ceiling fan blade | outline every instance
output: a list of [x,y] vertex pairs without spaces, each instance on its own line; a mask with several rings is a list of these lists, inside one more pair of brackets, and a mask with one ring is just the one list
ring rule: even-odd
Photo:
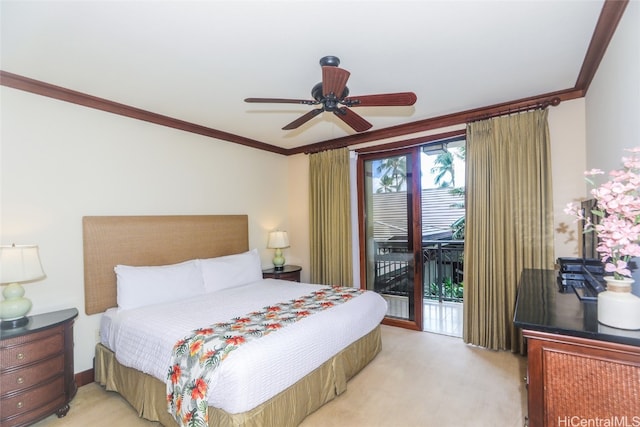
[[350,75],[349,71],[333,66],[322,66],[322,80],[323,96],[327,96],[332,93],[338,98],[341,98],[348,79]]
[[409,106],[414,104],[417,100],[417,96],[412,92],[402,92],[398,93],[394,93],[371,95],[348,97],[342,101],[346,105],[357,107],[358,106]]
[[303,124],[307,122],[325,110],[323,108],[319,108],[310,111],[305,114],[282,128],[284,130],[292,130],[297,128]]
[[348,108],[343,107],[334,111],[334,114],[355,130],[357,132],[362,132],[367,130],[371,128],[372,124],[367,121],[359,115]]
[[313,100],[293,99],[271,98],[246,98],[244,101],[248,103],[290,103],[297,104],[314,105],[320,102]]

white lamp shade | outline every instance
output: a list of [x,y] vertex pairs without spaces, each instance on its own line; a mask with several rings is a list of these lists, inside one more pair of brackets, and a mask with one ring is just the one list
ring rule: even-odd
[[268,248],[274,248],[276,249],[281,248],[285,248],[289,247],[289,243],[288,236],[286,231],[273,231],[269,233]]
[[44,278],[45,274],[43,270],[39,256],[38,245],[13,245],[11,246],[0,246],[0,284],[21,283],[28,282]]

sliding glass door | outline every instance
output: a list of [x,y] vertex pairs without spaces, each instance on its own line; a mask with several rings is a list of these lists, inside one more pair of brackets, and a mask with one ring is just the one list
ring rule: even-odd
[[412,329],[422,330],[422,301],[423,297],[421,257],[420,253],[421,235],[413,230],[420,230],[420,194],[419,185],[420,157],[418,148],[394,152],[393,155],[377,154],[368,154],[359,156],[358,164],[359,168],[360,221],[361,261],[361,283],[366,284],[366,288],[382,295],[388,301],[388,310],[384,323],[397,325]]
[[[380,294],[389,303],[385,323],[420,330],[427,330],[455,335],[461,334],[461,306],[463,295],[463,263],[465,212],[464,202],[465,198],[464,176],[465,146],[464,135],[427,142],[420,146],[378,153],[361,153],[358,157],[358,177],[361,281],[367,288]],[[439,315],[452,307],[452,315]]]

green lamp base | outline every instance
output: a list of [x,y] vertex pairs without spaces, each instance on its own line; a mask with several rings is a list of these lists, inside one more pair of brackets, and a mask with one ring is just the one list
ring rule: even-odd
[[22,319],[26,319],[26,315],[32,307],[32,302],[28,299],[23,297],[24,293],[24,289],[19,283],[12,283],[5,288],[2,293],[5,299],[0,304],[0,318],[4,324],[4,322],[10,322],[19,321]]
[[275,251],[274,257],[272,261],[274,265],[274,269],[277,271],[279,270],[283,270],[285,262],[285,259],[280,248],[277,248]]

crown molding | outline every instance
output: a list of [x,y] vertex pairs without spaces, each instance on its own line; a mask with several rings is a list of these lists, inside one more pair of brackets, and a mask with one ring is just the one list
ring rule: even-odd
[[286,149],[244,137],[159,114],[76,91],[0,70],[0,85],[79,105],[164,126],[201,135],[271,152],[284,155],[288,154]]

